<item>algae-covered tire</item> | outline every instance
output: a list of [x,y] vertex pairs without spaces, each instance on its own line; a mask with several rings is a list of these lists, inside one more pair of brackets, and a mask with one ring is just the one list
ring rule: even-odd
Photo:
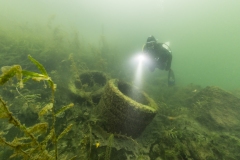
[[98,103],[101,97],[104,87],[106,84],[108,80],[108,76],[104,73],[99,71],[88,71],[80,73],[78,77],[72,80],[69,84],[69,88],[72,94],[80,101],[91,100],[95,103]]
[[145,128],[152,120],[156,114],[157,110],[157,106],[155,102],[145,93],[139,90],[135,87],[125,82],[114,79],[108,81],[107,86],[106,84],[105,89],[98,106],[98,110],[103,120],[102,126],[109,132],[127,135],[127,136],[138,137]]

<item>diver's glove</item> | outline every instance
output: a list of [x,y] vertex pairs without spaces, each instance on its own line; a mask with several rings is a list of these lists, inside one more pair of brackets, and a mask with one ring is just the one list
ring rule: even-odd
[[175,84],[175,78],[173,70],[169,69],[168,76],[168,86],[174,86]]

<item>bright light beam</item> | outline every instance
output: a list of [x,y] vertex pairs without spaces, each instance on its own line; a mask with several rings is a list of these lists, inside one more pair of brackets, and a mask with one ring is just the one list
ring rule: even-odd
[[137,63],[137,68],[135,73],[134,84],[135,86],[140,87],[141,86],[142,78],[143,67],[143,63],[145,58],[144,55],[141,54],[136,57],[138,62],[137,61],[138,65]]

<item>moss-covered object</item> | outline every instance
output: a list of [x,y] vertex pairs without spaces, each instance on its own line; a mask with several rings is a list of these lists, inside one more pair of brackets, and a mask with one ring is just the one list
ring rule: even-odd
[[223,90],[217,87],[207,87],[194,96],[191,100],[193,105],[192,106],[193,111],[195,114],[195,119],[203,125],[207,127],[212,130],[212,129],[217,130],[229,130],[240,129],[239,125],[240,123],[239,108],[240,110],[240,99],[236,97],[229,92]]
[[79,88],[80,88],[85,85],[87,88],[88,86],[88,90],[93,91],[91,90],[96,90],[97,88],[94,89],[93,87],[97,85],[100,86],[104,86],[107,82],[107,78],[106,74],[102,73],[104,72],[96,71],[86,71],[88,72],[84,72],[80,74],[79,79],[81,83],[78,83],[80,82],[76,80],[75,83],[76,87]]
[[114,79],[113,79],[108,82],[106,86],[103,94],[98,106],[98,110],[100,111],[100,114],[104,120],[103,127],[108,131],[113,133],[117,133],[126,134],[129,136],[138,137],[141,133],[154,117],[156,113],[157,109],[156,103],[143,92],[139,91],[138,89],[127,83]]
[[101,95],[103,91],[103,89],[107,82],[108,78],[106,74],[100,71],[86,71],[81,73],[80,74],[80,75],[73,79],[69,84],[69,88],[72,94],[73,94],[76,96],[80,97],[79,100],[83,99],[87,99],[88,101],[92,101],[96,103],[98,103],[101,97]]

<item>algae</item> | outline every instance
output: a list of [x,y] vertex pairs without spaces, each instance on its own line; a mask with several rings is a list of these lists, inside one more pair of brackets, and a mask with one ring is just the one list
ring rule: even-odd
[[[105,73],[109,78],[113,78],[130,81],[132,76],[121,70],[122,61],[121,49],[116,48],[114,44],[109,43],[102,32],[98,45],[90,44],[81,37],[81,33],[74,30],[70,37],[61,26],[54,26],[54,14],[47,22],[47,29],[42,27],[39,33],[35,32],[30,28],[25,27],[25,30],[18,31],[16,28],[13,30],[1,27],[0,38],[0,63],[3,72],[0,78],[1,82],[1,88],[0,93],[2,97],[0,105],[1,131],[1,147],[0,156],[6,159],[11,156],[15,159],[29,159],[29,156],[36,159],[85,159],[99,160],[110,159],[165,159],[240,159],[239,151],[240,147],[239,126],[239,90],[235,90],[232,94],[217,87],[209,87],[203,88],[197,85],[191,84],[184,86],[167,87],[166,80],[155,78],[144,84],[144,91],[157,102],[159,111],[152,121],[138,138],[133,138],[121,133],[110,133],[103,129],[100,124],[104,121],[96,110],[98,101],[91,102],[92,98],[90,94],[86,94],[81,98],[72,93],[69,85],[72,80],[77,87],[90,92],[105,85],[96,85],[92,88],[91,78],[89,85],[83,85],[79,75],[86,72],[96,71]],[[25,57],[30,54],[40,62],[29,56],[30,61]]]

